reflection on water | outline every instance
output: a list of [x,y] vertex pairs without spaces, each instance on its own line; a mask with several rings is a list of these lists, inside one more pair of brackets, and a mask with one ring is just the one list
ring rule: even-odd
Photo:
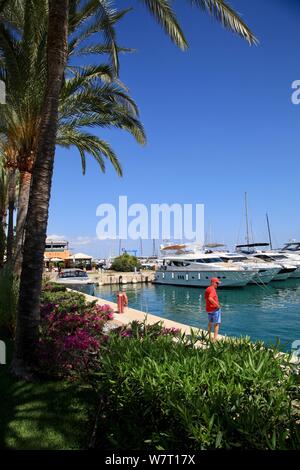
[[[274,343],[279,337],[282,349],[289,348],[293,340],[300,339],[300,280],[288,280],[281,282],[274,282],[266,286],[249,285],[242,289],[220,289],[218,293],[223,312],[221,333],[234,336],[247,335],[254,339],[262,339],[267,343]],[[136,285],[123,286],[128,296],[129,305],[134,308],[166,318],[193,326],[203,328],[207,328],[207,316],[205,311],[204,294],[204,289],[196,288],[155,285]],[[118,286],[102,286],[95,289],[95,295],[109,300],[116,301],[116,294],[119,290]]]

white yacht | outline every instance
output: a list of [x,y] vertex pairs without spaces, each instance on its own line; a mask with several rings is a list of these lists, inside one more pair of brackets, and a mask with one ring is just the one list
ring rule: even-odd
[[300,254],[300,241],[298,241],[292,240],[285,244],[281,250],[280,248],[280,252],[286,252],[296,254]]
[[163,264],[156,270],[155,282],[159,284],[168,284],[182,286],[206,287],[210,284],[210,280],[213,276],[219,278],[221,282],[220,287],[242,287],[249,283],[257,273],[258,269],[246,269],[240,265],[232,266],[225,262],[216,254],[205,253],[197,249],[190,251],[188,245],[172,245],[161,247],[161,251],[175,251],[175,253],[163,257]]
[[81,269],[75,268],[71,268],[69,269],[64,269],[60,272],[55,280],[56,283],[62,284],[83,285],[94,284],[94,283],[88,276],[87,272]]
[[300,256],[295,254],[291,254],[281,253],[276,251],[270,250],[271,251],[266,251],[257,254],[257,258],[264,259],[268,262],[273,260],[275,263],[280,264],[287,269],[292,268],[296,268],[290,274],[287,278],[300,278]]
[[267,284],[272,281],[282,268],[281,266],[274,263],[267,263],[266,261],[262,261],[258,259],[253,257],[247,256],[241,253],[234,253],[224,252],[219,254],[220,258],[225,262],[229,264],[237,264],[245,268],[250,270],[257,269],[258,272],[254,276],[249,282],[251,284]]
[[281,281],[287,279],[293,275],[297,275],[298,267],[294,262],[292,262],[288,259],[284,259],[282,255],[271,250],[263,250],[265,251],[258,250],[255,248],[269,246],[269,243],[252,243],[254,244],[241,245],[237,245],[236,247],[238,251],[243,253],[247,256],[251,258],[258,259],[272,265],[275,263],[281,267],[279,271],[272,280],[275,281],[279,280]]

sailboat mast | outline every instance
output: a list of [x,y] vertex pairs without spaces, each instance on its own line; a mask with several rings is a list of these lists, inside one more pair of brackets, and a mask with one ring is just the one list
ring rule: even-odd
[[250,243],[249,233],[249,229],[248,212],[248,207],[247,196],[247,192],[245,192],[245,204],[246,220],[246,239],[248,246]]
[[269,241],[271,250],[273,249],[272,245],[272,241],[270,227],[268,214],[266,213],[267,224],[268,228]]

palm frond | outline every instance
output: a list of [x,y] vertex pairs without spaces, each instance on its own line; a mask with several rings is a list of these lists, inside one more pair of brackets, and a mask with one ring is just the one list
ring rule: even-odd
[[172,8],[169,0],[141,0],[146,6],[150,12],[156,19],[170,37],[173,42],[183,50],[187,49],[188,45],[183,32],[180,27],[176,17],[175,13]]
[[119,161],[115,153],[108,143],[93,135],[83,131],[79,131],[72,129],[67,129],[60,127],[57,137],[57,144],[63,147],[69,148],[75,146],[78,150],[81,157],[83,174],[85,173],[86,167],[86,154],[91,154],[98,163],[102,171],[105,172],[105,162],[103,157],[107,158],[111,163],[119,176],[122,176],[122,169]]
[[246,24],[236,12],[223,0],[188,0],[191,4],[200,8],[206,11],[214,17],[224,25],[228,29],[239,35],[244,39],[250,44],[257,44],[258,40]]

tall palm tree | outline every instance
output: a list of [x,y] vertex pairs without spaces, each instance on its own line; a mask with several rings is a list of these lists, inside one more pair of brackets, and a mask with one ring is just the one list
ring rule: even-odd
[[[51,187],[58,120],[59,98],[63,82],[64,73],[67,60],[68,40],[68,12],[69,4],[68,0],[49,0],[49,12],[47,46],[47,82],[41,119],[34,173],[37,177],[32,180],[32,196],[29,204],[28,221],[28,230],[25,237],[24,252],[24,259],[20,282],[22,286],[20,290],[18,312],[14,359],[12,365],[13,372],[17,375],[25,377],[28,372],[28,366],[32,366],[36,361],[36,351],[38,339],[39,307],[39,299],[41,287],[44,251],[46,236],[49,203]],[[33,293],[33,297],[27,295],[25,291]],[[30,227],[33,219],[36,227]],[[31,258],[34,252],[34,260]]]
[[[92,55],[95,51],[80,46],[81,42],[86,39],[95,31],[101,32],[106,25],[102,18],[96,18],[92,27],[81,25],[80,32],[71,38],[69,42],[67,70],[61,95],[57,144],[67,147],[76,146],[81,156],[84,170],[86,153],[90,153],[98,162],[102,170],[106,170],[103,155],[112,162],[118,174],[121,174],[121,167],[117,158],[110,145],[82,128],[89,127],[119,127],[132,133],[138,142],[143,144],[145,140],[143,128],[139,121],[137,108],[119,82],[113,84],[115,63],[113,59],[113,68],[107,65],[83,66],[72,66],[72,59],[83,54]],[[45,51],[47,30],[45,21],[39,21],[36,51],[26,37],[16,41],[9,30],[3,28],[0,37],[0,47],[5,50],[6,62],[0,69],[0,77],[6,81],[8,93],[6,107],[0,110],[0,135],[7,137],[3,140],[8,168],[18,168],[20,175],[15,255],[14,257],[15,273],[20,274],[25,223],[27,214],[32,172],[36,154],[38,131],[41,117],[40,112],[43,100],[43,91],[46,81]],[[92,12],[83,10],[77,16],[77,24],[81,17],[84,24],[92,16]],[[97,52],[110,52],[111,45],[107,41],[103,44],[97,43]],[[117,22],[126,12],[112,13],[109,18],[111,25]],[[128,50],[114,45],[118,52]],[[74,27],[71,15],[70,21]]]
[[[48,53],[48,79],[40,128],[40,132],[31,188],[24,248],[24,256],[21,277],[16,345],[14,361],[14,371],[21,375],[25,375],[27,366],[32,366],[36,359],[36,348],[38,332],[39,314],[39,298],[40,294],[44,252],[53,166],[53,161],[57,130],[59,100],[67,57],[67,34],[69,5],[74,12],[79,3],[75,0],[49,0]],[[218,18],[224,25],[240,35],[250,43],[255,42],[255,38],[247,27],[235,13],[223,0],[190,0],[190,3],[206,10]],[[185,39],[168,0],[142,0],[176,44],[183,48],[187,46]],[[97,2],[99,14],[104,17],[111,6],[111,2],[103,0],[91,0],[86,2],[87,8],[94,8]],[[113,29],[108,24],[107,35],[113,45],[114,42]],[[118,71],[117,51],[113,50],[114,60]]]

